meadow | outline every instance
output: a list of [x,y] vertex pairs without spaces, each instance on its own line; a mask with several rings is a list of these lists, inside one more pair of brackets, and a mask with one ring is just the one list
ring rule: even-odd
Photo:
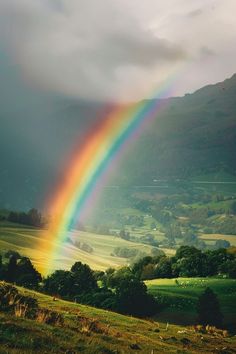
[[[126,258],[110,256],[112,253],[115,247],[119,247],[134,248],[149,255],[153,246],[145,245],[140,243],[127,241],[119,237],[107,235],[101,235],[93,233],[81,231],[72,231],[70,234],[70,239],[74,242],[83,242],[89,244],[93,249],[92,253],[85,252],[71,243],[61,246],[61,256],[55,260],[55,269],[66,269],[70,268],[72,264],[79,260],[84,263],[88,264],[92,269],[99,270],[104,270],[110,267],[116,268],[127,264],[129,260]],[[8,223],[3,223],[0,227],[0,249],[2,254],[9,250],[13,250],[17,251],[21,254],[30,258],[39,271],[47,268],[48,262],[48,247],[52,246],[48,240],[43,241],[45,246],[42,249],[38,250],[39,238],[43,236],[41,230]]]
[[217,295],[219,300],[222,312],[224,316],[224,324],[231,327],[233,326],[236,331],[236,310],[235,306],[236,298],[236,279],[208,278],[180,278],[176,279],[156,279],[145,282],[150,293],[156,297],[159,301],[168,306],[159,314],[159,318],[163,321],[168,321],[172,323],[179,323],[184,325],[194,323],[197,317],[196,308],[197,300],[199,296],[204,290],[206,287],[210,287]]
[[223,240],[221,239],[228,241],[232,246],[236,246],[236,235],[232,235],[218,234],[202,234],[198,237],[207,242],[205,243],[210,245],[212,244],[217,240]]
[[177,353],[195,354],[200,353],[233,353],[236,346],[236,336],[230,336],[224,337],[219,334],[214,335],[205,333],[194,332],[193,327],[185,327],[174,325],[167,326],[166,322],[140,319],[69,302],[58,299],[54,302],[52,297],[22,288],[17,287],[20,294],[35,298],[42,309],[48,308],[62,315],[64,320],[62,324],[48,324],[20,317],[16,317],[12,314],[5,312],[0,313],[1,346],[0,353],[16,354],[47,353],[63,354],[68,353],[78,354],[82,352],[90,354],[119,354],[142,353],[147,354],[168,353],[172,354]]

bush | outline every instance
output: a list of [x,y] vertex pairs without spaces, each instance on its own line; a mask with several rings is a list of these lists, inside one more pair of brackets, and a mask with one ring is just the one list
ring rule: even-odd
[[64,321],[62,315],[59,313],[45,308],[43,309],[38,309],[38,310],[36,314],[36,320],[41,323],[45,323],[51,325],[63,325]]
[[38,309],[38,304],[37,300],[31,297],[21,295],[15,287],[4,283],[3,281],[0,286],[0,309],[3,311],[9,311],[14,312],[14,314],[18,317],[36,318],[35,317],[36,313]]

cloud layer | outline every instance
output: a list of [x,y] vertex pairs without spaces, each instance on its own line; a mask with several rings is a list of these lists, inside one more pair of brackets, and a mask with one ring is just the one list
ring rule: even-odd
[[181,68],[183,73],[176,85],[176,95],[191,91],[210,82],[218,81],[232,74],[235,70],[236,54],[235,43],[236,23],[234,17],[236,10],[235,0],[198,0],[169,0],[165,1],[149,0],[111,0],[2,0],[0,4],[0,44],[11,56],[13,61],[17,65],[24,80],[37,87],[71,96],[95,100],[123,100],[136,99],[145,96]]

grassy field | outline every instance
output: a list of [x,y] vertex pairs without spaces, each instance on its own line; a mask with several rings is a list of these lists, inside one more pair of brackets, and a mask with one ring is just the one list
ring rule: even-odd
[[[67,269],[75,262],[79,260],[90,265],[92,269],[104,270],[110,267],[118,267],[127,264],[128,260],[125,258],[110,256],[115,247],[119,247],[134,248],[145,253],[150,254],[152,248],[151,246],[127,241],[115,236],[101,235],[80,231],[75,231],[70,233],[70,238],[74,241],[78,241],[87,243],[93,248],[93,252],[91,254],[81,250],[70,243],[59,247],[61,247],[60,257],[55,260],[55,269]],[[40,230],[26,227],[3,224],[0,228],[0,251],[3,253],[8,250],[16,250],[21,254],[30,257],[30,258],[39,270],[47,268],[48,258],[47,248],[51,246],[45,239],[45,245],[44,249],[38,249],[39,237],[43,237]]]
[[178,278],[177,280],[173,279],[158,279],[147,281],[146,282],[149,292],[168,305],[168,307],[163,310],[159,317],[163,320],[167,320],[173,323],[189,324],[195,321],[197,316],[196,311],[196,305],[198,296],[203,292],[206,287],[210,287],[218,296],[224,317],[224,323],[227,325],[234,325],[236,331],[236,309],[235,305],[236,301],[236,280],[232,279],[202,278]]
[[236,246],[236,235],[232,235],[218,234],[201,234],[199,237],[203,240],[207,242],[211,243],[217,240],[221,239],[228,241],[229,241],[232,246]]
[[[18,288],[21,293],[33,297],[37,299],[41,308],[49,308],[62,314],[64,321],[64,325],[49,325],[31,320],[18,317],[1,312],[0,317],[0,353],[9,354],[53,353],[58,354],[64,353],[109,354],[119,354],[142,353],[146,354],[169,353],[173,354],[178,353],[194,354],[201,353],[226,353],[222,348],[227,348],[227,353],[232,353],[236,347],[236,337],[230,337],[214,336],[207,334],[195,333],[192,328],[184,328],[180,326],[170,325],[166,330],[166,323],[138,319],[118,314],[60,300],[53,301],[52,297],[21,288]],[[87,324],[96,321],[96,326],[90,328]]]

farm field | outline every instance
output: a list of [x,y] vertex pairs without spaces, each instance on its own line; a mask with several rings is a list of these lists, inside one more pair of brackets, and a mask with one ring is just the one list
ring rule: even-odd
[[[145,354],[156,353],[186,353],[190,354],[205,353],[220,353],[216,349],[222,350],[227,346],[229,353],[233,353],[236,346],[236,337],[232,336],[225,338],[221,337],[214,337],[208,334],[195,333],[190,326],[188,328],[175,325],[170,325],[166,330],[166,323],[138,319],[133,317],[123,315],[61,300],[53,301],[52,297],[22,288],[18,288],[20,293],[37,299],[40,308],[48,308],[61,314],[64,320],[63,325],[49,325],[32,320],[15,316],[2,312],[0,313],[1,345],[1,353],[15,354],[48,353],[63,354],[67,353],[110,354],[115,353],[122,354],[141,353]],[[90,327],[88,323],[95,323],[95,325]]]
[[217,240],[221,239],[228,241],[229,241],[232,246],[236,246],[236,235],[232,235],[216,234],[201,234],[199,237],[207,243],[207,242],[211,243]]
[[149,292],[159,299],[163,303],[169,305],[159,315],[159,319],[162,321],[168,321],[171,323],[180,323],[184,325],[187,324],[194,323],[197,317],[196,310],[197,297],[203,292],[206,287],[210,287],[217,295],[219,300],[222,312],[224,316],[224,321],[225,325],[233,326],[236,331],[236,310],[235,306],[236,298],[236,279],[203,278],[179,278],[177,279],[156,279],[145,282],[148,288]]
[[[152,247],[148,245],[126,241],[118,237],[105,235],[100,235],[92,233],[80,231],[72,231],[70,235],[71,240],[83,242],[88,244],[93,248],[93,252],[91,253],[86,252],[76,247],[71,243],[58,247],[63,247],[60,258],[55,260],[55,269],[69,269],[73,263],[79,260],[84,263],[87,263],[92,269],[103,270],[107,269],[109,267],[117,267],[125,265],[128,261],[127,258],[116,257],[110,256],[115,247],[135,248],[142,252],[150,254]],[[47,268],[48,260],[47,248],[52,246],[45,238],[45,248],[39,251],[38,246],[39,237],[42,237],[42,232],[37,229],[26,227],[17,227],[9,225],[5,225],[0,227],[0,250],[2,254],[8,250],[14,250],[30,258],[37,268],[40,270]]]

